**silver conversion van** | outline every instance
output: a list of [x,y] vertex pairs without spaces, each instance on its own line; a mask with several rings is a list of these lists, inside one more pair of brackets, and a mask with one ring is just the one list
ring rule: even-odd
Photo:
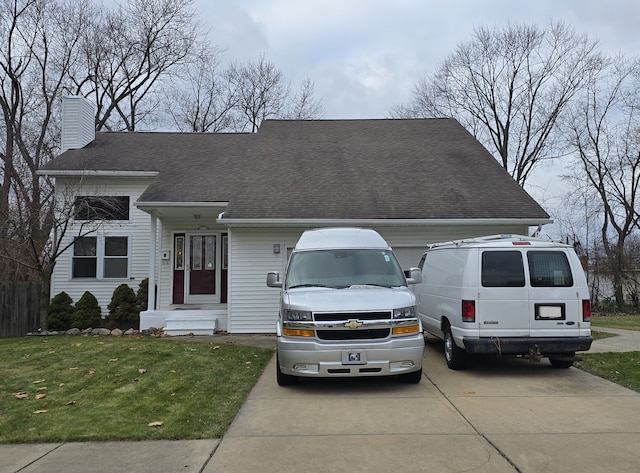
[[304,231],[291,254],[283,281],[277,272],[270,272],[267,277],[267,286],[281,288],[280,306],[277,324],[277,379],[279,386],[295,384],[299,377],[319,377],[398,376],[406,382],[417,383],[421,381],[424,340],[421,324],[416,314],[415,297],[408,284],[419,282],[421,275],[417,267],[409,270],[410,277],[406,278],[391,248],[379,234],[371,229],[349,228],[329,228]]
[[446,362],[451,370],[464,367],[467,354],[484,353],[525,356],[537,361],[544,356],[548,357],[553,368],[569,368],[575,359],[575,351],[588,351],[592,342],[590,327],[590,299],[586,279],[579,259],[571,246],[547,240],[512,235],[491,236],[429,245],[419,264],[422,271],[422,281],[413,288],[417,298],[418,313],[425,331],[443,339]]

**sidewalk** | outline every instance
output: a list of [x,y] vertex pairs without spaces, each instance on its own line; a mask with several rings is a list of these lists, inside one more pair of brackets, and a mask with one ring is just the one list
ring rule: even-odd
[[591,348],[587,353],[621,352],[640,351],[640,331],[618,329],[599,327],[592,327],[592,331],[606,332],[609,333],[616,334],[616,336],[595,340],[592,344]]
[[[576,369],[554,370],[546,360],[536,364],[520,359],[502,359],[476,363],[466,371],[450,371],[443,360],[441,342],[428,340],[425,352],[425,375],[419,385],[401,384],[388,379],[305,380],[297,386],[282,388],[275,382],[275,356],[266,369],[222,440],[131,442],[102,442],[19,445],[0,445],[0,471],[4,473],[92,473],[122,472],[141,473],[183,472],[188,473],[312,473],[346,471],[353,473],[426,472],[534,473],[595,472],[637,472],[637,447],[640,443],[640,394]],[[640,332],[623,332],[618,336],[594,342],[593,350],[640,348]],[[269,345],[275,338],[253,336],[242,340]],[[237,343],[242,338],[231,335],[216,342]]]

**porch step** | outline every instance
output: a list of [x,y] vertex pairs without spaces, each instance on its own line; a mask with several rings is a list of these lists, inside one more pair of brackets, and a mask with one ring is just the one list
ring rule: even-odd
[[212,312],[208,313],[204,310],[192,311],[180,310],[166,318],[166,324],[164,328],[164,333],[171,336],[186,335],[212,335],[216,332],[217,318]]

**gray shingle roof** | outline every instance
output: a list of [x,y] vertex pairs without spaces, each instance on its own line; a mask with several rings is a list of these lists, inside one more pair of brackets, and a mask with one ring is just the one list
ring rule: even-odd
[[224,217],[239,219],[267,218],[286,219],[333,218],[356,219],[548,219],[548,215],[508,174],[479,142],[454,119],[418,119],[414,120],[374,120],[264,121],[258,134],[109,133],[98,133],[95,140],[83,149],[66,151],[44,168],[50,171],[96,170],[103,171],[159,171],[159,175],[139,200],[145,202],[206,202],[229,201]]

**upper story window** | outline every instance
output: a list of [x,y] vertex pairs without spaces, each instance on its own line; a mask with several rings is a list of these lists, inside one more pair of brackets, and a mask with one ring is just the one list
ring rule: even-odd
[[74,207],[74,218],[77,220],[130,220],[130,196],[79,196],[75,198]]

